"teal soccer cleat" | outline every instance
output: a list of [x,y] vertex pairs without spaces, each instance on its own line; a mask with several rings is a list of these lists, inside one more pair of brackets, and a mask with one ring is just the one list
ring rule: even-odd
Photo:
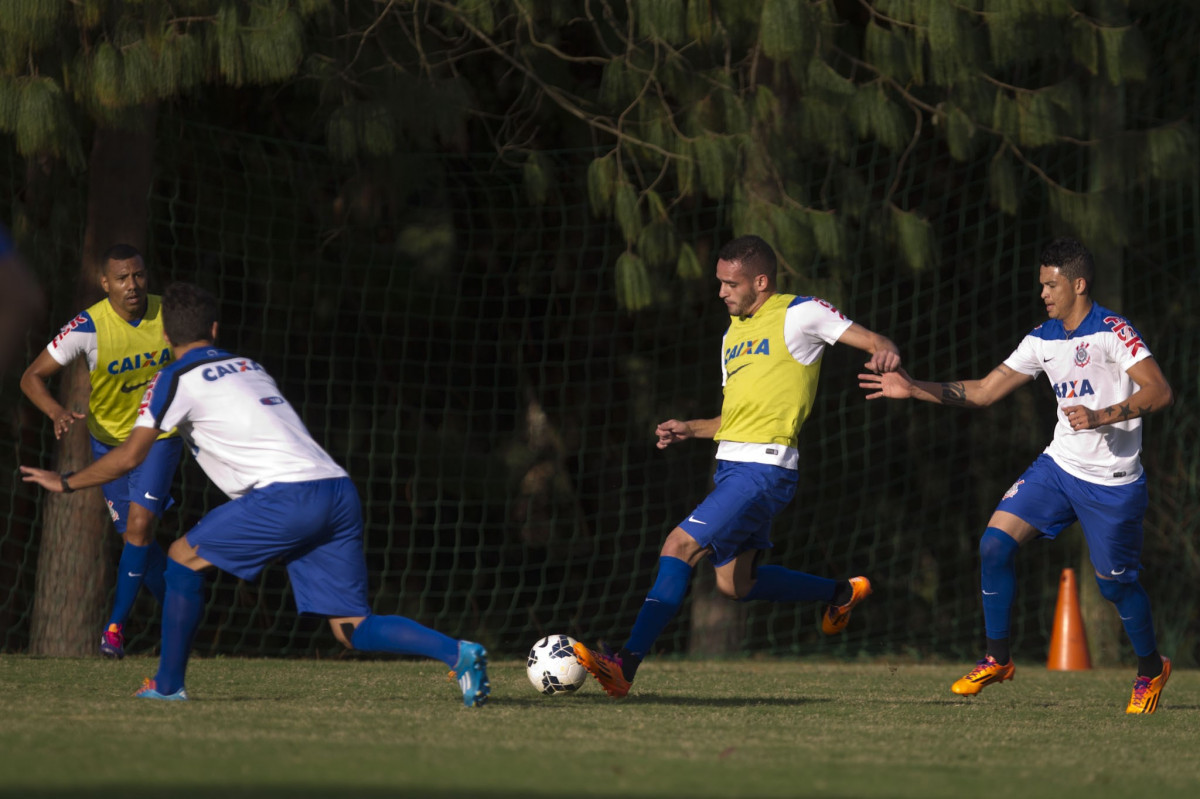
[[463,702],[466,707],[478,707],[486,704],[490,694],[490,683],[486,672],[487,658],[486,649],[480,644],[467,641],[459,641],[459,657],[450,676],[458,682],[463,692]]
[[149,699],[164,701],[188,701],[189,699],[186,689],[182,687],[170,694],[165,694],[158,692],[154,679],[145,678],[141,688],[133,695],[138,698]]

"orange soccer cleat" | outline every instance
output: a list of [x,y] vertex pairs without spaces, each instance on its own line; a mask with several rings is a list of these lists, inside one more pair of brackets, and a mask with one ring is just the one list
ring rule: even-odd
[[865,577],[857,576],[849,580],[852,591],[851,599],[845,604],[837,606],[827,605],[822,617],[822,629],[825,634],[830,635],[839,633],[847,626],[852,609],[872,593],[872,588],[869,580]]
[[1126,714],[1151,714],[1156,711],[1161,693],[1169,678],[1171,671],[1171,662],[1169,658],[1162,656],[1163,668],[1161,674],[1153,678],[1138,676],[1135,679],[1131,698],[1126,710]]
[[978,662],[972,671],[954,683],[951,689],[956,694],[967,696],[977,695],[986,685],[1012,679],[1015,673],[1015,666],[1011,660],[1006,664],[999,664],[992,656],[988,655]]
[[606,693],[615,698],[621,698],[627,695],[631,686],[631,681],[625,678],[622,668],[622,662],[619,658],[589,649],[586,645],[576,642],[573,647],[576,658],[600,683]]

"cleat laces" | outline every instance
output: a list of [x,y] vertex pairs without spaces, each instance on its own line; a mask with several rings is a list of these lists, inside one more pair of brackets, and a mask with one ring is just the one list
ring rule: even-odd
[[971,680],[977,679],[993,665],[999,665],[998,663],[989,657],[985,657],[985,658],[977,662],[975,666],[969,674],[968,674],[966,679]]
[[1131,700],[1131,704],[1137,707],[1145,707],[1148,693],[1154,678],[1139,675],[1135,678],[1133,690],[1133,696]]

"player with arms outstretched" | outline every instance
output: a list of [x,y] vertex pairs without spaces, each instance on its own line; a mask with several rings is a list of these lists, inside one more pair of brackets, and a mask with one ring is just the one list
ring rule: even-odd
[[[61,438],[76,421],[87,419],[93,458],[98,459],[125,440],[132,431],[143,392],[157,371],[172,358],[164,341],[160,297],[147,293],[148,273],[141,254],[131,245],[119,244],[110,248],[102,258],[101,285],[108,296],[75,316],[25,371],[20,384],[22,391],[52,422],[56,438]],[[160,434],[138,468],[103,484],[102,489],[113,524],[124,539],[112,611],[100,639],[100,653],[118,659],[124,656],[124,626],[142,584],[162,603],[166,557],[154,537],[155,523],[172,503],[170,489],[181,455],[181,441],[168,429]],[[46,382],[76,358],[85,358],[90,374],[91,393],[86,414],[62,406],[51,393]]]
[[232,501],[213,509],[169,548],[159,670],[136,695],[154,700],[186,700],[185,673],[192,642],[204,608],[204,571],[217,567],[245,580],[254,580],[268,564],[281,559],[286,564],[299,612],[327,617],[337,640],[350,649],[430,656],[451,665],[467,707],[483,706],[489,695],[485,649],[477,643],[455,640],[404,617],[374,615],[368,602],[361,508],[357,491],[345,471],[318,445],[268,373],[256,362],[216,347],[217,309],[215,298],[193,285],[175,283],[163,294],[164,329],[175,359],[152,380],[142,400],[135,428],[125,443],[72,476],[21,466],[26,479],[53,491],[103,484],[141,464],[163,430],[177,427],[202,469]]
[[917,399],[937,404],[975,408],[989,406],[1045,372],[1058,398],[1057,421],[1052,442],[1003,496],[980,540],[981,584],[986,633],[986,654],[966,676],[951,685],[957,695],[976,695],[987,685],[1012,679],[1015,671],[1010,648],[1010,618],[1016,580],[1015,557],[1018,547],[1038,537],[1052,539],[1078,519],[1083,529],[1101,594],[1115,605],[1139,661],[1127,714],[1153,714],[1170,673],[1170,660],[1158,653],[1149,600],[1139,578],[1147,488],[1140,460],[1142,417],[1173,404],[1172,390],[1147,346],[1128,320],[1091,300],[1094,265],[1091,253],[1073,238],[1051,241],[1040,255],[1041,295],[1049,320],[1030,332],[1004,362],[982,379],[939,383],[913,380],[906,372],[860,375],[860,385],[871,392],[867,398]]
[[657,578],[645,600],[626,644],[616,653],[595,651],[577,642],[576,655],[612,697],[625,697],[639,666],[663,629],[679,610],[696,564],[705,556],[715,568],[718,591],[737,601],[826,602],[822,626],[827,635],[843,631],[854,607],[872,592],[866,576],[839,581],[757,562],[769,547],[771,522],[793,497],[798,484],[798,433],[813,407],[822,356],[827,345],[841,342],[871,354],[865,368],[887,371],[899,368],[900,356],[893,342],[851,321],[825,300],[779,293],[776,288],[777,257],[768,243],[755,235],[729,241],[719,252],[716,271],[720,295],[732,319],[722,342],[723,401],[720,416],[711,419],[667,420],[656,428],[659,449],[694,437],[718,440],[713,491],[667,537],[660,554]]

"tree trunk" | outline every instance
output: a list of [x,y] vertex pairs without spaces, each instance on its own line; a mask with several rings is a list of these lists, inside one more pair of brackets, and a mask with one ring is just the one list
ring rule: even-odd
[[[1091,154],[1089,190],[1093,193],[1110,196],[1122,192],[1122,179],[1117,170],[1120,163],[1120,136],[1126,117],[1125,90],[1100,77],[1092,80],[1092,107],[1091,138],[1100,143]],[[1125,649],[1119,617],[1111,603],[1103,598],[1096,583],[1087,545],[1083,543],[1080,561],[1080,606],[1091,650],[1092,662],[1097,666],[1114,666],[1122,662]],[[1115,246],[1084,243],[1093,254],[1095,265],[1095,290],[1091,292],[1093,300],[1103,297],[1102,305],[1118,313],[1122,311],[1124,267],[1123,250]],[[1105,6],[1105,0],[1101,0],[1097,7]]]
[[[108,514],[99,488],[68,495],[47,494],[31,623],[30,650],[33,654],[63,656],[95,654],[105,614],[111,573]],[[101,256],[114,243],[127,243],[145,250],[148,221],[147,198],[152,177],[155,110],[149,107],[143,114],[144,126],[138,131],[97,128],[88,167],[88,205],[80,272],[75,291],[75,307],[82,310],[102,296],[97,278]],[[85,411],[91,390],[86,366],[80,359],[62,372],[59,401],[68,409]],[[56,467],[62,471],[77,470],[90,462],[89,436],[84,425],[78,424],[59,442]]]
[[746,624],[746,605],[729,599],[720,594],[715,587],[715,576],[712,568],[697,568],[692,585],[691,625],[688,650],[691,655],[708,656],[737,654],[742,648]]

